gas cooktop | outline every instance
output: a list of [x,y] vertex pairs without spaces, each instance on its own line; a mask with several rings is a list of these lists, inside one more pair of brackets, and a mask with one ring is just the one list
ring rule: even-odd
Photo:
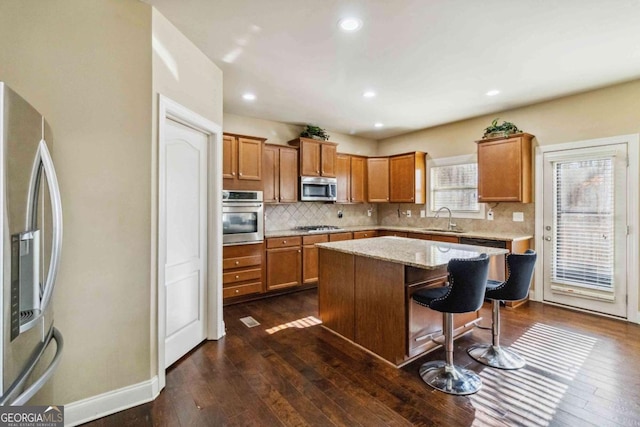
[[341,228],[337,226],[325,225],[311,225],[309,226],[301,226],[295,227],[295,230],[301,231],[305,231],[311,233],[317,233],[329,231],[341,230]]

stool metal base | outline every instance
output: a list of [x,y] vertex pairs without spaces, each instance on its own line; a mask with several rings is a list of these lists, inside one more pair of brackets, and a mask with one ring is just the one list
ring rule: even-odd
[[425,383],[438,390],[449,394],[458,395],[467,395],[475,393],[481,388],[482,382],[480,378],[475,372],[453,365],[447,365],[445,361],[432,361],[423,364],[420,368],[419,373]]
[[519,369],[525,366],[525,359],[513,351],[506,347],[498,346],[494,346],[490,344],[478,344],[470,347],[467,351],[470,357],[483,364],[495,368],[509,370]]

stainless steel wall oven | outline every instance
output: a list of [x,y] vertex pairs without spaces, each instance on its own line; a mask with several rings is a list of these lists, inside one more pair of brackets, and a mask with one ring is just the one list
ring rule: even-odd
[[263,191],[253,191],[225,190],[223,194],[223,244],[228,244],[251,243],[262,242],[264,238]]

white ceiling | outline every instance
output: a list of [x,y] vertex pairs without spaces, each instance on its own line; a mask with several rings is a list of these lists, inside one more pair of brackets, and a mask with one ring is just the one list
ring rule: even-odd
[[[172,22],[224,71],[224,112],[296,124],[311,123],[334,131],[379,139],[423,128],[494,112],[633,79],[640,78],[640,0],[353,0],[145,0]],[[344,16],[357,16],[363,21],[363,28],[354,34],[338,30],[337,21]],[[244,92],[253,92],[258,99],[250,102],[241,99]],[[367,100],[361,95],[367,90],[374,90],[378,96]],[[502,92],[493,98],[485,95],[492,88]],[[375,122],[383,122],[384,128],[374,129]]]

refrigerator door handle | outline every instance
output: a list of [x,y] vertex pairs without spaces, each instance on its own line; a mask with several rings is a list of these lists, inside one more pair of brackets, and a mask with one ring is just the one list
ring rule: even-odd
[[61,197],[56,174],[52,159],[45,140],[43,138],[39,144],[33,166],[29,188],[27,219],[26,230],[33,230],[37,228],[37,209],[39,192],[42,176],[43,169],[46,176],[49,189],[53,225],[52,228],[52,246],[50,262],[48,273],[44,283],[40,307],[41,313],[45,311],[50,301],[55,283],[60,262],[62,244],[63,226]]
[[[16,380],[8,390],[6,394],[0,397],[0,406],[17,406],[26,404],[42,387],[49,379],[53,374],[60,362],[64,345],[62,334],[53,326],[50,334],[49,334],[47,343],[42,348],[40,352],[31,360],[29,365],[24,369]],[[56,352],[49,365],[39,378],[37,379],[19,395],[13,399],[15,392],[21,388],[29,377],[38,362],[42,357],[45,351],[51,343],[52,339],[56,341]]]

